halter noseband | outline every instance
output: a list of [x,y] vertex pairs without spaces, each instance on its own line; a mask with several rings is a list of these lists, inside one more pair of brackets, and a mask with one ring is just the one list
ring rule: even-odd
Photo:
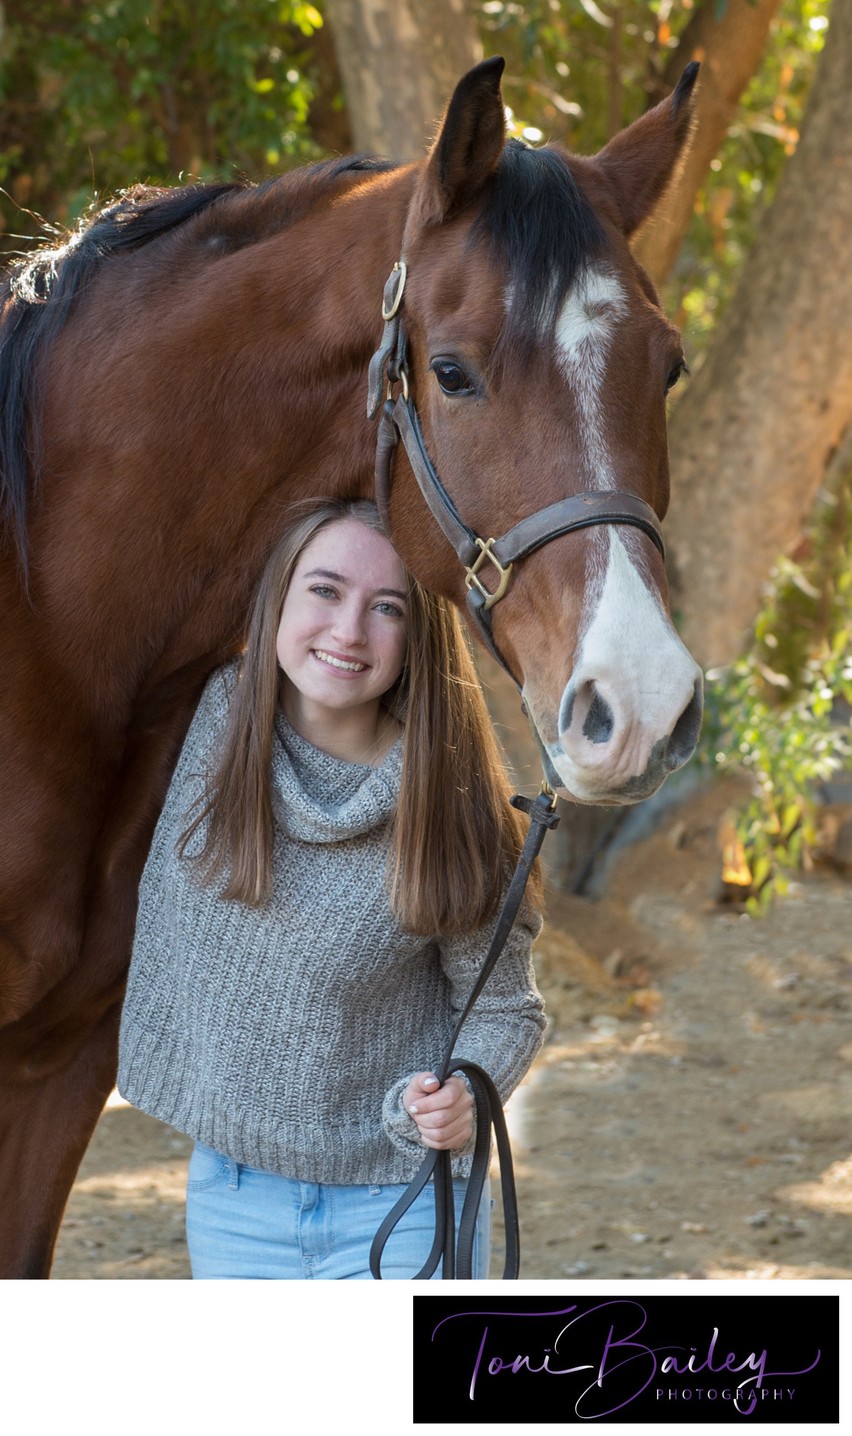
[[[414,474],[430,510],[464,566],[468,609],[489,651],[521,690],[522,686],[495,645],[490,610],[507,592],[514,564],[555,538],[595,525],[622,524],[638,528],[650,538],[664,559],[665,549],[660,523],[652,507],[639,497],[622,491],[586,491],[564,498],[522,519],[501,537],[483,539],[465,524],[440,478],[427,451],[417,412],[409,393],[406,342],[400,312],[407,275],[406,263],[397,261],[384,287],[382,313],[385,325],[382,341],[369,366],[368,417],[374,418],[380,406],[382,385],[387,376],[387,397],[382,407],[376,451],[376,500],[385,530],[390,537],[389,506],[393,459],[400,438]],[[533,726],[549,784],[559,787],[559,779]],[[487,563],[496,571],[497,585],[487,589],[481,574]],[[396,382],[402,391],[395,399],[391,392]]]

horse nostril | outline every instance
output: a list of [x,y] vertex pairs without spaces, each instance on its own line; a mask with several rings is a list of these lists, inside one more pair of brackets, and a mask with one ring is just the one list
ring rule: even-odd
[[560,737],[569,731],[573,721],[574,709],[576,698],[576,688],[573,683],[569,683],[564,692],[558,720],[558,730]]
[[596,689],[584,721],[582,731],[584,736],[591,742],[595,744],[602,744],[608,742],[612,735],[614,727],[614,716],[610,707]]
[[692,697],[674,727],[667,746],[665,762],[672,771],[680,767],[691,757],[698,740],[703,710],[703,690],[702,679],[698,678],[694,686]]

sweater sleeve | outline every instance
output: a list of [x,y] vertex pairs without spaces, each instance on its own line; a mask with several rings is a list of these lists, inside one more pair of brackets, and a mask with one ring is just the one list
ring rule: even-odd
[[[504,1103],[528,1071],[542,1043],[546,1023],[543,1000],[536,985],[532,961],[532,945],[542,926],[541,917],[525,903],[498,959],[459,1034],[453,1056],[480,1065],[493,1080]],[[457,1021],[477,980],[497,921],[473,933],[439,939],[440,964],[450,986],[452,1018]],[[414,1072],[398,1079],[387,1092],[383,1106],[383,1127],[395,1146],[404,1150],[423,1149],[416,1123],[401,1105],[403,1094]],[[462,1153],[473,1151],[473,1138]]]

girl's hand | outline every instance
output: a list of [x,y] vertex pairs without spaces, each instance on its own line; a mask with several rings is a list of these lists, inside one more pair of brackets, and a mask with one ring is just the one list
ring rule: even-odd
[[462,1079],[454,1076],[449,1077],[442,1087],[434,1073],[422,1072],[413,1077],[403,1095],[403,1105],[417,1125],[423,1146],[439,1150],[454,1150],[464,1147],[473,1134],[474,1118],[474,1104],[472,1095]]

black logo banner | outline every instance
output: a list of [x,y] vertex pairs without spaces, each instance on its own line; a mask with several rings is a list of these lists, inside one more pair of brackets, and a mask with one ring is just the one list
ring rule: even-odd
[[562,1423],[604,1420],[609,1423],[837,1423],[839,1419],[839,1296],[661,1296],[615,1295],[514,1298],[413,1296],[414,1423]]

